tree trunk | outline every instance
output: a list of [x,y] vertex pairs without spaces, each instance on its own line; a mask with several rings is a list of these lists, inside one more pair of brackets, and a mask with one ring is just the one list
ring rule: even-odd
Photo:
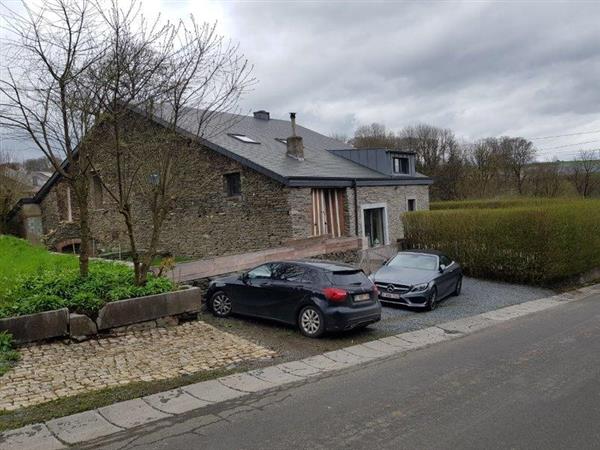
[[75,181],[72,184],[79,213],[80,239],[79,268],[81,277],[87,277],[89,273],[89,264],[91,236],[89,217],[89,209],[88,205],[89,189],[87,177],[77,177]]
[[141,286],[147,282],[147,275],[157,251],[160,233],[162,226],[162,220],[158,219],[155,216],[154,220],[151,236],[149,247],[144,255],[141,259],[140,274],[140,280]]
[[124,217],[130,244],[131,256],[134,268],[134,281],[137,286],[143,286],[146,282],[146,276],[142,268],[142,262],[137,248],[131,214],[131,209],[129,205],[125,205],[121,211],[121,213]]

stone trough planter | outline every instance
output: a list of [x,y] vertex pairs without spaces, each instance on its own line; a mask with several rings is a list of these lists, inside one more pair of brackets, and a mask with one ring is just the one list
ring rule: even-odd
[[189,287],[186,289],[167,293],[117,301],[108,303],[100,310],[96,322],[98,330],[100,331],[132,324],[154,320],[168,316],[174,316],[187,313],[195,313],[200,311],[201,301],[201,289],[193,287]]
[[0,332],[5,331],[9,332],[13,337],[15,344],[22,344],[30,342],[58,337],[68,336],[69,330],[69,312],[67,308],[63,309],[0,319]]
[[12,335],[15,343],[20,344],[60,337],[70,337],[78,341],[109,329],[176,316],[188,313],[196,313],[200,311],[202,297],[200,288],[194,287],[185,287],[184,289],[167,293],[129,299],[107,303],[99,312],[96,322],[84,315],[76,314],[69,314],[68,308],[28,315],[0,319],[0,332],[7,331]]

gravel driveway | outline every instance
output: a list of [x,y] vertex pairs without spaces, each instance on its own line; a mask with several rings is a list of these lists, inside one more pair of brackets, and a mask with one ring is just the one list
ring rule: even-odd
[[390,333],[397,333],[410,331],[461,318],[474,315],[512,305],[554,295],[553,291],[536,287],[489,281],[464,277],[461,296],[455,297],[448,297],[439,304],[436,310],[429,312],[408,309],[404,307],[389,306],[383,306],[382,320],[370,327]]
[[463,289],[460,297],[450,297],[442,301],[434,312],[422,312],[399,307],[384,307],[381,321],[362,330],[353,330],[349,332],[324,335],[323,339],[311,339],[304,337],[293,327],[264,320],[241,317],[233,317],[225,319],[217,319],[207,312],[203,312],[201,319],[220,329],[243,337],[264,347],[271,348],[278,353],[280,361],[294,360],[375,339],[388,335],[423,328],[440,323],[493,310],[507,306],[554,295],[552,291],[540,288],[474,279],[465,277],[463,281]]

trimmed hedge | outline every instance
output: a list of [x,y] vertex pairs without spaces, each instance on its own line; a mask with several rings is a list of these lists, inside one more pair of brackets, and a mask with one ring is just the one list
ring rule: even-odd
[[512,208],[517,207],[552,206],[561,203],[570,203],[576,201],[581,201],[580,199],[570,198],[551,198],[529,197],[516,197],[514,198],[492,199],[466,200],[454,201],[439,201],[430,203],[430,210],[466,209]]
[[600,200],[560,201],[549,202],[541,206],[487,209],[456,209],[410,213],[403,216],[407,244],[414,248],[431,248],[443,251],[461,263],[466,273],[471,276],[537,284],[552,284],[566,280],[600,267]]

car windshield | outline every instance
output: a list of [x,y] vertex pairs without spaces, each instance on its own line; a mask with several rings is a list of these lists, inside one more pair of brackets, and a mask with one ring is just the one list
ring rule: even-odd
[[437,270],[437,257],[433,255],[420,254],[414,253],[398,253],[388,264],[388,266],[392,267],[416,269],[427,270]]

